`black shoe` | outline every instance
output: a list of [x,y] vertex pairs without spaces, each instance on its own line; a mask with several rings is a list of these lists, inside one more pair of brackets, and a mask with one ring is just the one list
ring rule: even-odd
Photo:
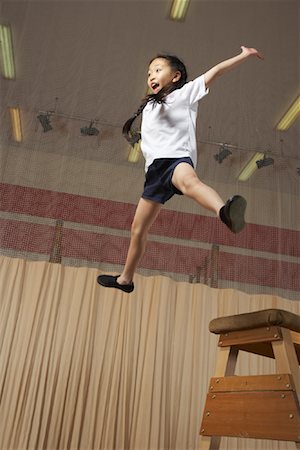
[[101,285],[105,287],[116,288],[121,290],[127,293],[130,293],[134,290],[134,286],[133,282],[129,284],[124,285],[118,284],[117,280],[120,275],[115,276],[107,275],[99,275],[97,278],[97,282]]
[[233,233],[239,233],[244,228],[245,224],[244,215],[247,203],[243,197],[239,195],[235,195],[227,201],[225,205],[220,209],[220,218],[227,226]]

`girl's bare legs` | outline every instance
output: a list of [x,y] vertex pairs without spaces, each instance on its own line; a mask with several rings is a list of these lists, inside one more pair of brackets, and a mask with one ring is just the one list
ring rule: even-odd
[[[100,275],[97,279],[98,283],[103,286],[117,288],[129,293],[135,288],[132,281],[137,266],[145,251],[149,229],[155,220],[161,209],[162,204],[149,200],[141,198],[138,204],[131,229],[131,238],[126,261],[124,268],[120,276],[116,277],[104,275]],[[221,220],[235,233],[241,231],[244,225],[244,220],[240,218],[240,211],[245,209],[246,203],[242,196],[235,200],[235,208],[230,209],[231,214],[228,220],[224,220],[223,216],[224,208],[227,209],[228,201],[224,207],[224,203],[215,190],[201,182],[193,168],[188,163],[180,163],[175,168],[172,179],[172,183],[185,195],[193,199],[199,204],[205,208],[214,212],[219,215],[221,209]],[[231,223],[231,219],[236,213],[238,220]],[[233,204],[233,200],[229,201]]]
[[143,255],[145,250],[149,229],[155,220],[162,207],[162,204],[142,198],[139,201],[131,228],[131,239],[124,268],[121,274],[116,281],[120,284],[128,284],[132,282],[133,276],[139,261]]
[[180,190],[183,194],[193,199],[199,204],[205,208],[214,212],[218,215],[221,208],[224,204],[224,202],[216,191],[210,187],[201,182],[192,166],[187,163],[181,163],[176,166],[173,175],[172,182],[176,188]]
[[193,199],[202,206],[216,213],[224,224],[234,233],[238,233],[243,230],[245,223],[244,215],[247,203],[243,197],[239,195],[235,195],[229,199],[225,204],[215,190],[201,182],[192,167],[186,163],[181,163],[175,168],[172,179],[172,183],[185,195]]

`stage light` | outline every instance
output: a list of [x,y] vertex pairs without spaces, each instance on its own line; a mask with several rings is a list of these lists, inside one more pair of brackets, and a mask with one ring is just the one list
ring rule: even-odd
[[8,25],[0,25],[0,39],[2,62],[2,74],[5,79],[15,80],[15,70],[13,50],[12,39],[11,27]]
[[300,94],[295,100],[287,111],[279,122],[277,126],[277,130],[282,131],[286,131],[292,124],[297,118],[300,114]]
[[176,21],[184,21],[184,20],[186,16],[189,4],[189,0],[173,0],[170,12],[170,19]]
[[8,107],[9,110],[11,122],[12,136],[15,142],[22,142],[22,135],[21,118],[20,111],[19,107]]
[[91,121],[89,126],[87,127],[82,127],[80,130],[82,136],[94,136],[99,134],[99,130],[97,128],[93,127],[93,123],[95,123]]
[[37,117],[37,118],[41,124],[43,128],[43,131],[46,132],[50,131],[53,129],[51,125],[50,118],[50,114],[48,113],[40,113]]
[[256,162],[256,161],[260,160],[264,157],[264,153],[258,152],[253,155],[253,156],[242,170],[239,175],[238,178],[239,181],[244,181],[248,180],[251,176],[257,169],[258,168]]
[[256,163],[258,169],[274,164],[274,159],[270,157],[267,157],[264,155],[263,159],[257,160]]
[[222,145],[221,147],[220,145],[219,153],[215,154],[214,157],[216,161],[218,161],[219,164],[221,164],[225,158],[226,159],[229,155],[233,154],[232,153],[228,148],[226,145]]

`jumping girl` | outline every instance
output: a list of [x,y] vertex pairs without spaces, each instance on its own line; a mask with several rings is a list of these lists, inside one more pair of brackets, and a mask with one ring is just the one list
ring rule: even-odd
[[137,265],[144,253],[149,229],[158,215],[164,203],[170,199],[174,194],[185,195],[191,198],[203,207],[215,213],[226,226],[234,233],[240,232],[245,226],[244,215],[246,207],[246,201],[243,197],[236,195],[224,202],[215,190],[200,181],[195,171],[197,160],[196,133],[195,134],[198,104],[199,100],[207,94],[212,83],[216,78],[245,61],[252,56],[263,58],[256,49],[242,46],[239,54],[218,64],[194,80],[187,83],[187,72],[185,66],[177,57],[168,55],[159,55],[150,62],[148,74],[148,86],[152,93],[145,98],[137,112],[125,124],[123,128],[123,134],[129,142],[133,143],[139,141],[140,135],[130,129],[136,117],[142,113],[141,134],[141,148],[146,162],[145,166],[146,176],[143,193],[138,203],[131,229],[131,239],[125,265],[121,274],[116,276],[106,275],[98,275],[97,282],[102,286],[116,288],[128,293],[134,290],[133,278]]

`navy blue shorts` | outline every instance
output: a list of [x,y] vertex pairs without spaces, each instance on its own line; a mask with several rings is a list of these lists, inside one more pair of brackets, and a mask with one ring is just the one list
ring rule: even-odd
[[163,204],[171,198],[174,194],[183,195],[181,191],[176,188],[172,183],[172,178],[174,170],[178,164],[184,162],[189,164],[194,168],[191,158],[187,157],[180,158],[163,158],[155,159],[148,169],[146,176],[142,198],[154,201]]

